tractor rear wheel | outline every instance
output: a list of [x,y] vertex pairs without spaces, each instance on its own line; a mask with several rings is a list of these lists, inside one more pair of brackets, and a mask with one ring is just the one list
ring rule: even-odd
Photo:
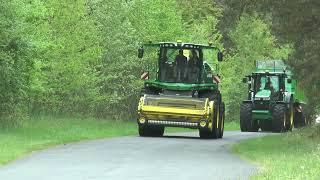
[[272,123],[273,131],[276,132],[284,132],[286,129],[286,108],[285,104],[276,104],[273,109],[273,114]]
[[240,118],[240,127],[242,132],[257,132],[259,128],[259,126],[258,121],[254,121],[252,118],[252,113],[253,105],[250,103],[243,103],[242,105],[241,103]]
[[286,131],[292,131],[293,127],[294,119],[294,110],[293,103],[290,103],[290,107],[287,112],[286,117],[287,117],[286,122]]
[[294,124],[295,128],[298,128],[306,126],[307,124],[306,118],[303,112],[296,112],[294,118]]
[[220,112],[219,123],[219,134],[218,138],[222,138],[224,133],[224,129],[225,113],[225,105],[223,101],[220,106],[220,110],[219,114]]

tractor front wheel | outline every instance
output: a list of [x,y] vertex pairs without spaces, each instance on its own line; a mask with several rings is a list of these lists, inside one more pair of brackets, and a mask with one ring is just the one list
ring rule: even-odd
[[259,128],[259,126],[258,121],[254,121],[252,118],[252,113],[253,105],[250,103],[243,103],[242,105],[241,103],[240,118],[240,127],[242,132],[257,132]]
[[285,104],[276,104],[273,109],[273,114],[272,123],[273,131],[276,132],[284,132],[286,129],[286,108]]

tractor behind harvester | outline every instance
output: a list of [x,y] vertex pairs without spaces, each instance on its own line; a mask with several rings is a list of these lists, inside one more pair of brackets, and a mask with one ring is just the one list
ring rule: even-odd
[[257,132],[260,127],[262,131],[284,132],[292,130],[293,127],[301,127],[307,124],[306,114],[304,109],[305,105],[305,99],[303,91],[299,88],[298,81],[293,79],[292,73],[287,65],[285,65],[283,61],[277,60],[270,60],[266,61],[256,61],[256,71],[244,78],[242,81],[248,85],[248,98],[242,102],[240,113],[240,123],[241,131],[246,132]]

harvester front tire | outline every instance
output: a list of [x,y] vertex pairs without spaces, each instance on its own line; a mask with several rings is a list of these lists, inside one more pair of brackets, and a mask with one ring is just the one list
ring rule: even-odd
[[199,129],[199,135],[201,139],[215,139],[219,138],[220,135],[219,124],[217,124],[219,119],[217,118],[220,117],[220,109],[218,104],[215,104],[215,106],[214,111],[215,109],[212,125],[212,130],[208,129],[210,128]]
[[139,135],[143,137],[159,137],[163,136],[164,132],[164,127],[159,127],[143,126],[139,126]]
[[139,127],[138,131],[140,136],[143,137],[151,136],[150,135],[150,133],[148,128],[144,126],[139,126]]
[[252,118],[252,113],[253,105],[250,103],[243,103],[242,105],[241,103],[240,118],[240,127],[242,132],[257,132],[259,128],[259,126],[258,121],[254,121]]
[[273,109],[273,114],[272,123],[273,131],[276,132],[284,132],[286,129],[286,108],[285,104],[276,104]]
[[211,135],[211,132],[209,130],[203,129],[199,129],[199,135],[201,139],[210,139]]

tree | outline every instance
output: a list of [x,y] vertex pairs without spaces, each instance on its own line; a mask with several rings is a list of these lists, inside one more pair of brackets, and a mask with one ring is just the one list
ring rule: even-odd
[[28,95],[30,84],[30,72],[33,67],[33,63],[28,57],[30,48],[27,41],[24,40],[21,35],[21,30],[19,25],[19,19],[16,18],[16,10],[13,2],[9,1],[10,2],[5,1],[0,4],[0,50],[0,80],[1,84],[0,89],[0,119],[14,120],[18,118],[23,118],[27,110],[27,106]]
[[226,109],[228,118],[234,120],[239,119],[240,103],[241,105],[242,100],[246,99],[247,91],[246,86],[242,84],[242,78],[254,71],[256,60],[281,59],[287,59],[291,49],[290,45],[280,46],[278,43],[274,35],[272,35],[270,26],[268,25],[256,15],[243,14],[233,30],[230,32],[229,36],[234,46],[230,51],[231,52],[227,57],[222,69],[223,75],[222,88],[226,98]]

